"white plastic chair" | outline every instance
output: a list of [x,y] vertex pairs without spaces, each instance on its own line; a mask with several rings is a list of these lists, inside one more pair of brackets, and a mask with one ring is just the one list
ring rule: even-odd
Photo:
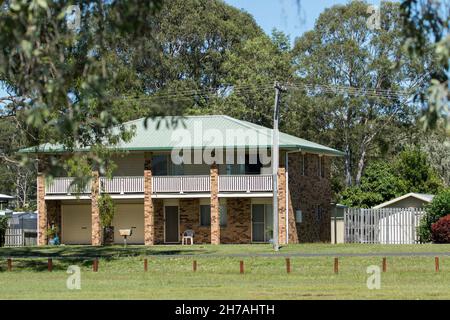
[[194,230],[185,230],[182,235],[182,245],[188,244],[187,243],[188,238],[190,240],[190,244],[193,245]]

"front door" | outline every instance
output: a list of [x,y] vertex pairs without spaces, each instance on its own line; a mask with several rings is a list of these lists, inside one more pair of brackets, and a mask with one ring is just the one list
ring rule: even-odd
[[179,242],[179,213],[178,206],[165,206],[165,242],[168,243],[174,243]]

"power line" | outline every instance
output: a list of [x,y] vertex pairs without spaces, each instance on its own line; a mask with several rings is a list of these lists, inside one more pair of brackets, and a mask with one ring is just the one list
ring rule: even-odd
[[[233,94],[240,94],[252,92],[256,89],[262,91],[272,89],[272,84],[268,83],[257,84],[239,85],[235,86],[231,85],[225,85],[229,88],[219,89],[194,89],[177,91],[172,93],[155,94],[149,96],[129,97],[125,96],[119,97],[115,97],[114,99],[129,101],[144,102],[148,100],[152,101],[165,100],[177,100],[196,97],[197,96],[205,96],[214,95],[215,97],[224,96],[229,96]],[[392,100],[406,99],[414,96],[414,89],[406,90],[376,89],[346,86],[338,85],[320,84],[294,83],[289,83],[285,85],[292,89],[302,89],[311,92],[338,94],[346,94],[354,96],[361,96],[371,98],[382,98]]]

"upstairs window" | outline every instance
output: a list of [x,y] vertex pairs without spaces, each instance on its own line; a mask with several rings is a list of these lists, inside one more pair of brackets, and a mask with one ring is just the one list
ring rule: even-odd
[[301,157],[301,173],[303,176],[307,176],[307,158],[306,154],[302,154]]
[[152,174],[155,176],[167,176],[168,172],[167,167],[167,155],[154,155],[152,159]]
[[184,169],[183,164],[176,164],[172,162],[171,155],[165,154],[160,155],[154,155],[152,159],[152,174],[155,176],[167,176],[184,175]]
[[323,156],[319,156],[319,159],[318,164],[319,168],[318,173],[319,177],[324,178],[325,178],[325,158]]

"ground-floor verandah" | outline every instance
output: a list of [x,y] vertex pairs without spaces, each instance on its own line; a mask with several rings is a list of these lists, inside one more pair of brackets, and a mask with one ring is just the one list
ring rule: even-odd
[[[194,244],[201,244],[211,243],[211,217],[210,198],[166,198],[162,199],[153,199],[153,244],[175,244],[181,242],[183,232],[188,229],[194,231]],[[254,198],[248,197],[227,197],[219,199],[220,225],[220,243],[227,244],[242,244],[268,242],[272,239],[273,229],[272,198],[258,197]],[[92,230],[92,209],[91,200],[86,199],[70,200],[46,200],[48,226],[58,226],[61,243],[66,244],[91,244],[94,237]],[[119,233],[119,229],[132,229],[133,233],[126,241],[130,244],[145,244],[145,238],[144,199],[115,199],[115,214],[113,222],[114,232],[114,243],[123,243],[123,238]],[[281,220],[280,233],[285,232],[284,220]]]

